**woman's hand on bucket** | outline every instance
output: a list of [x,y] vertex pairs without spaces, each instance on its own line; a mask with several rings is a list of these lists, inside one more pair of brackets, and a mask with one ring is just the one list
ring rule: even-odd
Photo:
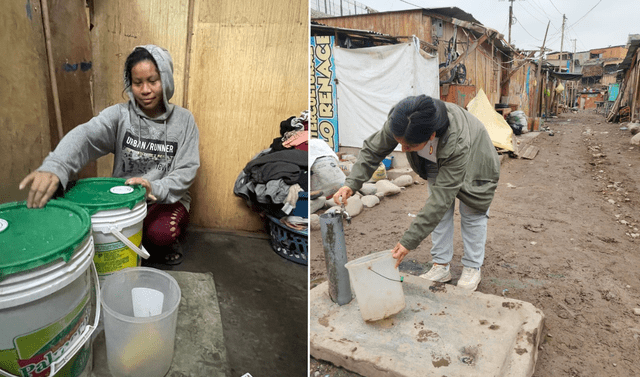
[[395,266],[395,268],[398,268],[400,263],[401,263],[404,258],[409,252],[411,250],[409,250],[399,243],[397,243],[397,244],[392,251],[392,257],[396,259],[397,259]]
[[[342,203],[343,202],[346,206],[348,198],[352,196],[353,194],[353,190],[347,186],[342,186],[333,196],[333,198],[334,202],[338,205],[339,205],[343,204]],[[341,203],[340,199],[342,197],[342,201]]]
[[57,190],[60,182],[58,176],[53,173],[44,171],[33,171],[22,180],[19,185],[19,189],[21,190],[30,185],[30,189],[27,200],[27,208],[43,208],[45,205]]
[[139,177],[134,177],[126,180],[125,183],[127,185],[133,185],[137,184],[141,185],[145,188],[146,192],[146,198],[151,200],[153,201],[157,201],[157,198],[153,195],[152,190],[151,184],[150,183],[147,179]]

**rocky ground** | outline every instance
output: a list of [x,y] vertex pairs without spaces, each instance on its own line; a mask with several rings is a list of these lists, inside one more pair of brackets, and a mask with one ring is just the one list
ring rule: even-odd
[[[590,111],[566,113],[543,124],[553,132],[541,132],[526,142],[539,148],[539,152],[533,160],[510,158],[503,159],[499,188],[491,208],[485,260],[479,291],[530,302],[545,313],[544,337],[540,346],[534,377],[640,376],[640,249],[640,147],[629,143],[632,135],[619,124],[605,123],[603,117]],[[349,261],[376,251],[391,249],[398,241],[424,202],[427,195],[426,182],[420,181],[396,195],[384,198],[378,206],[365,210],[344,228]],[[310,271],[312,288],[327,278],[320,231],[312,231],[310,239]],[[400,267],[401,273],[420,274],[430,266],[430,240],[426,239],[416,250],[410,253]],[[312,357],[310,375],[316,377],[358,376],[350,372]],[[456,253],[452,262],[453,283],[460,276],[462,245],[458,228],[455,243]],[[456,208],[456,223],[460,217]]]

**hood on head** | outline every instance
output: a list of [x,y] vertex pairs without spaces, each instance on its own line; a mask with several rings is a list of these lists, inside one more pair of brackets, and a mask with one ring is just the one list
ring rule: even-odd
[[[174,105],[170,104],[169,101],[173,96],[175,87],[174,85],[173,70],[173,65],[171,56],[167,50],[158,46],[150,44],[151,45],[146,45],[136,46],[136,48],[140,47],[146,49],[152,56],[156,62],[160,74],[163,93],[163,100],[166,110],[165,114],[161,115],[158,119],[166,119],[172,112]],[[142,111],[138,108],[130,86],[126,90],[126,91],[130,99],[139,113],[143,115]]]

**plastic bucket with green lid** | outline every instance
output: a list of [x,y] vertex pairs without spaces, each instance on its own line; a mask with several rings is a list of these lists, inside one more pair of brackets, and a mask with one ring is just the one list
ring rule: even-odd
[[95,252],[94,262],[101,282],[108,276],[120,270],[130,267],[136,267],[141,265],[141,258],[148,258],[149,254],[141,244],[143,232],[143,222],[147,212],[147,207],[145,199],[145,188],[140,185],[125,185],[125,178],[86,178],[78,181],[66,191],[62,199],[81,206],[87,210],[91,216],[91,221],[93,232]]
[[89,213],[84,209],[73,204],[52,200],[42,209],[28,209],[25,202],[0,203],[0,376],[40,377],[44,376],[87,377],[91,375],[92,353],[90,338],[97,326],[100,315],[100,293],[97,274],[92,262],[94,252]]

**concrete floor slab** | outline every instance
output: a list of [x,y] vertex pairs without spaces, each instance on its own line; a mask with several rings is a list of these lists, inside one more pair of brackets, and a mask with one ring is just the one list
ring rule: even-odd
[[450,377],[531,376],[534,371],[544,318],[544,314],[530,303],[477,292],[464,291],[451,284],[434,283],[415,276],[405,276],[403,285],[406,307],[399,313],[387,319],[367,323],[362,320],[355,297],[349,304],[340,306],[332,302],[328,293],[328,283],[324,282],[310,291],[310,353],[314,358],[324,360],[365,376],[406,377]]
[[[204,376],[230,376],[229,369],[227,363],[227,354],[224,342],[222,322],[212,273],[198,273],[171,271],[166,271],[178,281],[182,295],[178,312],[178,320],[176,332],[173,361],[167,376],[199,377]],[[92,377],[112,377],[108,367],[104,331],[95,338],[93,353],[94,360]]]

